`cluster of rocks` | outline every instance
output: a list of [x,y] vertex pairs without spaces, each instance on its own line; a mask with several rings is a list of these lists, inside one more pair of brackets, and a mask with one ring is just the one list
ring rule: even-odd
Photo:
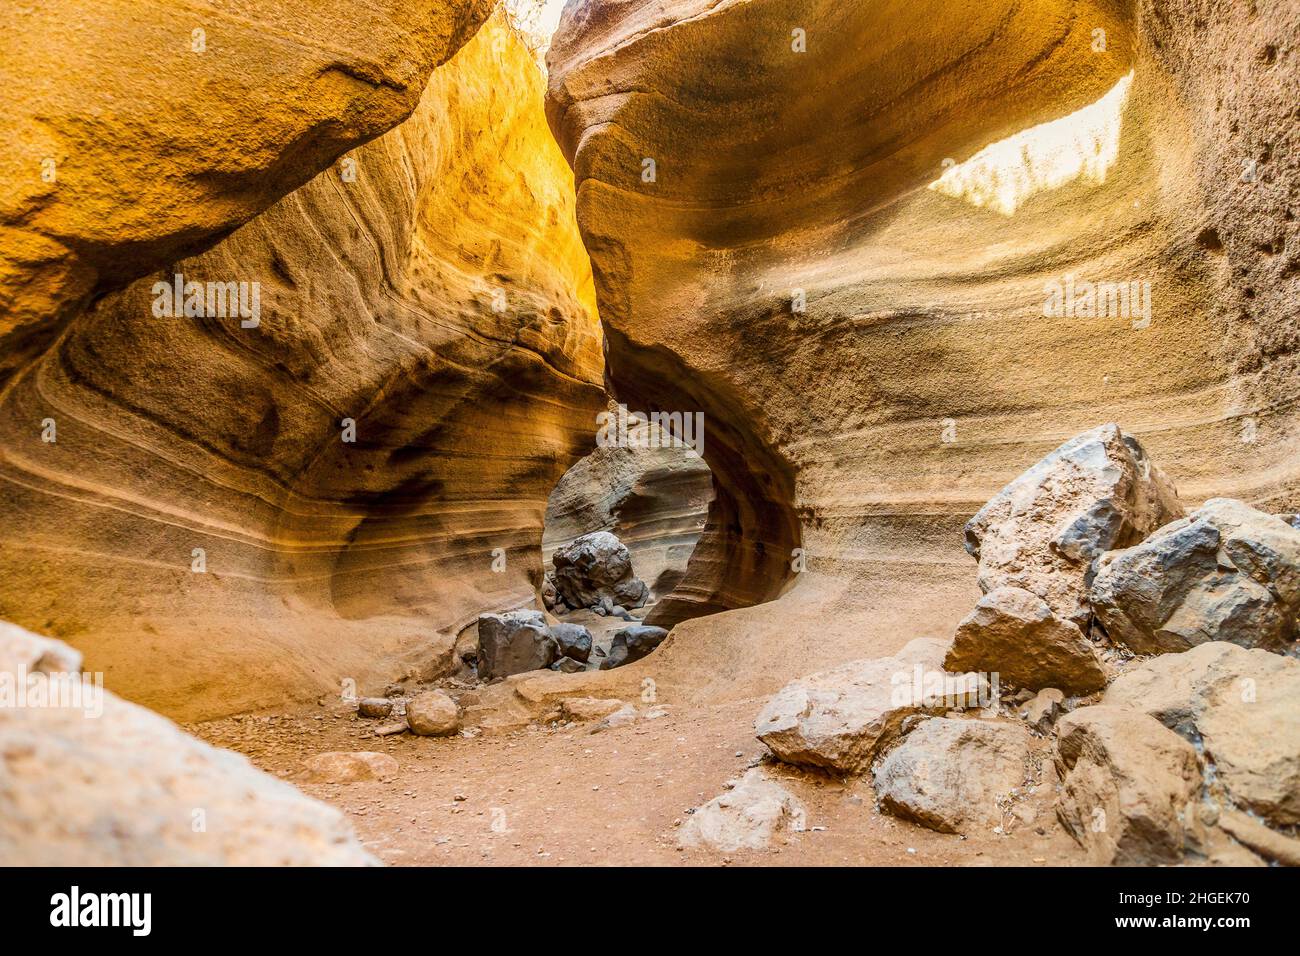
[[[520,673],[548,669],[568,673],[586,670],[593,662],[593,638],[587,627],[570,623],[548,624],[542,611],[520,610],[501,614],[484,614],[479,616],[477,668],[480,680],[491,681]],[[668,635],[664,628],[636,623],[619,630],[614,636],[608,653],[595,648],[594,656],[600,658],[599,669],[609,669],[641,659],[655,649]]]
[[428,689],[408,698],[397,693],[391,696],[360,698],[357,702],[358,717],[383,720],[376,728],[376,735],[381,736],[407,732],[420,736],[444,737],[458,734],[462,728],[462,710],[457,700],[441,689]]
[[580,536],[569,544],[556,550],[552,556],[553,570],[547,573],[541,594],[547,607],[557,613],[586,608],[598,614],[616,616],[632,622],[630,610],[644,606],[652,598],[649,588],[633,571],[630,551],[612,532],[600,531]]
[[1300,842],[1286,832],[1300,823],[1300,666],[1293,656],[1300,613],[1300,529],[1292,516],[1267,515],[1239,501],[1215,498],[1188,515],[1173,488],[1134,438],[1107,424],[1069,440],[1002,490],[971,519],[965,533],[984,595],[950,641],[914,640],[895,656],[851,663],[792,682],[771,698],[757,718],[756,734],[778,761],[842,773],[871,773],[880,808],[941,832],[958,832],[1034,819],[1033,803],[1054,794],[1054,814],[1095,863],[1174,863],[1190,858],[1226,863],[1300,862]]

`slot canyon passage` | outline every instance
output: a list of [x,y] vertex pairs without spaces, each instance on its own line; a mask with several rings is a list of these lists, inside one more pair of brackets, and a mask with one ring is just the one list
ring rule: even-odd
[[[566,5],[457,0],[200,4],[33,0],[0,33],[6,149],[0,159],[0,671],[0,863],[1268,865],[1300,863],[1300,329],[1295,318],[1300,268],[1300,3],[1295,0],[877,0],[570,0]],[[15,687],[47,689],[79,671],[104,682],[97,709],[13,704]]]

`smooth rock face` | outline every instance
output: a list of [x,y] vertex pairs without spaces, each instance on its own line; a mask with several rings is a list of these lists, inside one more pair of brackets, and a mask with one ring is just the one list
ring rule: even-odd
[[1214,780],[1226,789],[1232,801],[1278,826],[1300,825],[1300,678],[1300,662],[1261,649],[1247,650],[1233,644],[1211,641],[1184,653],[1159,656],[1127,670],[1109,686],[1102,702],[1144,712],[1191,740],[1201,740],[1206,759],[1215,765]]
[[[0,860],[11,866],[167,866],[366,865],[377,862],[361,845],[339,811],[308,797],[292,786],[254,768],[243,756],[211,747],[186,734],[169,721],[104,690],[100,716],[90,716],[96,709],[0,706]],[[0,674],[76,674],[77,653],[67,646],[6,624],[0,626]],[[195,827],[195,808],[204,809],[204,832]]]
[[724,853],[743,849],[756,850],[768,847],[775,836],[783,832],[800,833],[806,829],[806,813],[801,803],[761,768],[749,769],[732,788],[695,810],[687,819],[679,833],[678,839],[681,846],[692,847],[706,846]]
[[629,549],[611,532],[593,532],[581,536],[568,546],[560,548],[553,553],[554,579],[559,596],[572,608],[600,606],[607,612],[615,604],[631,607],[642,607],[648,596],[647,586],[634,574]]
[[998,801],[1008,802],[1013,788],[1022,788],[1027,780],[1030,736],[1023,726],[1013,723],[935,717],[924,720],[878,763],[874,772],[874,790],[884,810],[940,832],[959,833],[978,827],[994,828],[1002,823],[1003,810]]
[[478,633],[478,675],[481,680],[488,681],[518,673],[548,668],[557,656],[557,643],[550,633],[543,612],[522,610],[500,614],[484,614],[479,616]]
[[334,162],[342,153],[398,125],[414,110],[431,72],[469,39],[492,10],[490,0],[376,0],[355,8],[320,0],[250,0],[234,15],[201,15],[179,0],[142,4],[111,0],[91,5],[64,0],[33,5],[10,18],[3,51],[5,85],[24,93],[0,105],[0,131],[10,147],[0,159],[0,264],[0,381],[49,340],[90,293],[120,286],[179,256],[194,252],[260,212]]
[[974,610],[959,626],[944,663],[946,670],[957,672],[975,671],[1000,673],[1000,680],[1012,686],[1036,690],[1046,687],[1058,687],[1072,695],[1086,695],[1105,685],[1105,675],[1094,647],[1074,623],[1057,617],[1043,600],[1031,592],[1015,587],[1000,587],[981,597]]
[[[495,17],[431,78],[412,117],[352,152],[354,182],[336,165],[281,200],[208,251],[161,267],[75,316],[60,339],[25,366],[0,396],[0,611],[17,623],[67,634],[121,694],[185,720],[227,714],[336,691],[342,679],[379,687],[418,662],[425,679],[453,668],[452,637],[485,610],[521,606],[535,597],[545,501],[564,471],[592,447],[596,416],[606,405],[590,268],[574,222],[572,177],[540,111],[543,81],[530,50]],[[259,282],[260,323],[247,329],[239,318],[155,317],[153,286],[178,274],[193,282]],[[402,41],[388,51],[377,27],[367,56],[417,60],[435,20],[396,32]],[[186,71],[231,63],[230,39],[215,33]],[[114,186],[113,203],[169,228],[187,209],[131,205]],[[333,69],[315,82],[356,87],[362,101],[381,94]],[[199,105],[264,75],[264,66],[202,95]],[[370,29],[388,3],[338,14]],[[229,163],[244,163],[244,154],[219,138],[210,143]],[[423,0],[403,8],[395,24],[435,9]],[[42,442],[40,422],[57,421],[57,443]],[[209,115],[192,127],[207,139],[213,130]]]
[[1184,520],[1172,523],[1134,547],[1105,554],[1098,560],[1088,598],[1109,636],[1140,654],[1176,652],[1210,641],[1227,641],[1241,646],[1283,650],[1295,642],[1300,611],[1300,531],[1280,519],[1230,499],[1213,499]]
[[[939,713],[962,706],[962,700],[928,700],[913,684],[918,667],[923,674],[942,673],[946,645],[935,639],[916,639],[905,646],[897,656],[855,662],[791,682],[769,700],[756,719],[755,734],[782,762],[857,773],[867,769],[880,751],[898,736],[905,718],[917,713]],[[963,701],[975,701],[979,685],[947,675],[963,691]]]
[[612,640],[608,656],[601,661],[600,669],[607,670],[642,659],[655,650],[666,638],[669,632],[665,628],[649,625],[635,624],[617,631]]
[[1146,714],[1124,708],[1100,705],[1082,708],[1064,716],[1057,724],[1057,769],[1063,785],[1057,804],[1057,816],[1096,865],[1149,865],[1180,862],[1188,849],[1195,849],[1203,839],[1195,811],[1203,780],[1194,747]]
[[979,585],[985,593],[1007,586],[1025,589],[1041,597],[1056,615],[1086,627],[1088,619],[1085,578],[1093,559],[1105,552],[1132,544],[1184,513],[1173,486],[1149,460],[1140,443],[1111,423],[1078,435],[1048,455],[993,497],[968,523],[965,533],[967,550],[979,560]]
[[460,711],[456,701],[444,692],[435,690],[422,693],[413,698],[407,703],[406,718],[411,733],[422,736],[448,736],[458,732],[461,726]]
[[325,752],[307,759],[304,764],[313,782],[335,784],[342,784],[373,780],[386,781],[396,776],[399,769],[398,761],[390,755],[376,752],[361,751],[357,752]]
[[588,662],[593,646],[593,638],[588,629],[580,625],[569,623],[560,623],[549,626],[549,632],[556,642],[559,655],[581,662]]

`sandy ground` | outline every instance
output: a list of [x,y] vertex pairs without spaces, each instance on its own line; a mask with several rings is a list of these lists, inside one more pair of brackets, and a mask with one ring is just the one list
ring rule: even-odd
[[[1051,779],[1036,799],[1037,816],[1027,822],[1010,819],[1007,833],[973,832],[964,837],[935,833],[878,812],[868,778],[837,779],[773,764],[770,769],[807,808],[809,830],[779,838],[770,850],[725,853],[676,847],[676,833],[691,809],[710,799],[766,752],[750,730],[761,699],[688,710],[667,705],[668,716],[592,732],[593,724],[558,726],[531,725],[513,733],[441,739],[411,736],[376,737],[373,722],[348,713],[340,703],[224,719],[187,727],[210,743],[245,753],[257,765],[346,812],[368,849],[391,865],[685,865],[1078,865],[1083,854],[1051,816]],[[395,757],[401,770],[393,780],[331,785],[306,782],[302,761],[322,751],[376,750]]]

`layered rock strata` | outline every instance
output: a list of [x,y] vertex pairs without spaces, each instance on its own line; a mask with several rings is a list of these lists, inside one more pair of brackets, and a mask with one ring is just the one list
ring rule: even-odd
[[[556,481],[593,443],[596,416],[605,404],[589,267],[575,227],[568,172],[540,113],[541,76],[524,44],[495,19],[433,77],[409,121],[347,156],[354,176],[334,167],[285,198],[203,255],[170,263],[74,318],[55,344],[19,371],[0,397],[0,616],[71,640],[123,695],[186,718],[245,709],[338,688],[349,678],[365,689],[411,669],[426,672],[450,661],[454,633],[481,613],[529,604],[541,582],[539,548],[546,498]],[[197,283],[257,283],[259,315],[170,315],[161,300],[177,274]]]

